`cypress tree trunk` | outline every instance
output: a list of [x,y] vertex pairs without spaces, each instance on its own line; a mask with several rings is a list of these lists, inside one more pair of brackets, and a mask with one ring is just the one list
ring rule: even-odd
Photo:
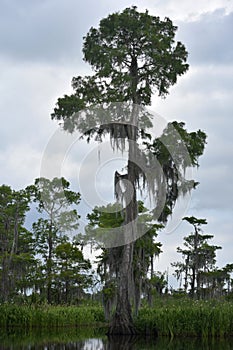
[[2,267],[1,276],[1,300],[4,302],[8,301],[9,289],[9,274],[8,263],[7,258],[5,253],[4,251],[2,260],[2,264],[1,269]]
[[131,275],[131,259],[133,247],[133,243],[125,245],[123,249],[118,283],[117,290],[117,299],[116,310],[109,328],[108,334],[113,335],[127,335],[136,334],[136,332],[133,324],[132,313],[129,297],[129,287]]
[[51,290],[52,288],[52,252],[53,248],[52,233],[52,229],[50,226],[50,230],[48,240],[48,246],[49,252],[48,250],[47,268],[47,300],[48,304],[51,304],[52,300]]
[[[125,198],[127,203],[126,208],[124,227],[125,233],[125,242],[127,242],[127,238],[130,237],[131,243],[126,243],[123,247],[121,260],[119,270],[119,275],[117,287],[117,291],[116,310],[109,328],[108,334],[113,335],[133,335],[137,333],[133,324],[131,304],[130,303],[130,288],[132,276],[133,251],[134,247],[134,238],[136,238],[136,228],[137,230],[136,220],[138,212],[137,208],[136,185],[136,165],[134,161],[136,160],[135,154],[136,150],[135,144],[136,140],[136,134],[135,121],[130,127],[128,132],[129,136],[128,175],[127,173],[128,187],[126,184]],[[134,110],[133,112],[133,118],[134,116]]]
[[191,287],[190,290],[190,294],[192,298],[194,297],[195,289],[196,272],[196,271],[195,267],[193,267],[192,270],[191,282],[190,287]]
[[[133,256],[134,242],[123,245],[121,260],[119,268],[119,276],[117,282],[117,289],[116,310],[114,315],[109,329],[108,334],[115,335],[132,335],[137,334],[133,324],[131,304],[130,303],[130,290],[132,275],[132,268]],[[134,221],[137,214],[136,191],[134,191],[133,197],[130,202],[126,209],[126,220],[124,228],[125,228],[125,240],[127,240],[128,235],[132,236],[135,235],[136,229],[136,225]]]

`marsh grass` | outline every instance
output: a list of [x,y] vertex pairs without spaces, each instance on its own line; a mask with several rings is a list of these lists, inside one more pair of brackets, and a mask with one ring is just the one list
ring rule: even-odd
[[[143,334],[156,334],[160,336],[179,337],[184,337],[219,338],[223,338],[227,336],[233,336],[233,302],[227,301],[194,301],[185,298],[178,300],[172,299],[168,300],[158,301],[155,307],[149,308],[145,306],[140,310],[137,318],[135,318],[135,324],[139,332]],[[39,306],[29,306],[5,305],[0,305],[0,326],[1,330],[22,329],[29,331],[33,329],[43,329],[52,330],[69,328],[96,327],[107,327],[108,325],[104,319],[104,313],[101,306],[51,306],[47,305]]]
[[78,307],[72,306],[28,306],[6,305],[0,305],[0,327],[3,328],[8,329],[17,327],[30,329],[33,328],[46,328],[73,327],[96,325],[100,324],[104,322],[104,313],[102,308],[97,306],[93,307],[93,306]]
[[227,302],[217,302],[193,301],[189,300],[181,300],[171,304],[160,305],[155,308],[144,308],[140,310],[138,317],[135,321],[138,330],[142,333],[150,333],[148,334],[156,333],[159,335],[163,335],[172,337],[176,336],[203,337],[201,338],[218,337],[222,338],[226,336],[233,336],[233,303]]

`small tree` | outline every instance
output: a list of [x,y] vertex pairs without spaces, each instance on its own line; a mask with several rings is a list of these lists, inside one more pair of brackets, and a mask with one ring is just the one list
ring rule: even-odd
[[30,191],[34,194],[34,198],[38,205],[38,210],[43,216],[38,221],[33,224],[33,228],[36,245],[36,252],[41,256],[42,260],[41,273],[44,280],[47,292],[47,300],[50,304],[52,300],[52,287],[54,279],[55,257],[55,250],[58,244],[65,243],[68,239],[65,233],[75,231],[78,227],[79,216],[76,209],[72,209],[72,205],[78,205],[80,201],[80,194],[69,190],[70,183],[63,178],[59,179],[55,178],[51,180],[43,178],[35,179],[35,185],[29,187]]
[[206,219],[198,219],[192,216],[193,217],[186,217],[183,219],[190,223],[194,227],[194,232],[184,238],[184,244],[185,248],[183,249],[179,247],[177,248],[177,252],[182,254],[183,260],[184,258],[184,263],[179,263],[181,262],[171,264],[176,268],[175,274],[179,280],[184,272],[184,288],[186,292],[189,285],[190,287],[190,295],[194,298],[195,292],[198,297],[200,296],[201,284],[203,276],[207,273],[215,269],[216,257],[216,250],[221,249],[221,247],[213,245],[209,245],[208,241],[213,238],[213,235],[206,234],[202,234],[201,225],[207,224]]
[[163,292],[164,288],[166,293],[167,289],[167,285],[166,274],[158,271],[156,272],[151,273],[150,277],[145,281],[144,291],[144,295],[145,295],[148,301],[149,306],[152,306],[154,298],[154,296],[161,296]]
[[215,298],[228,295],[231,291],[232,281],[231,274],[233,270],[233,264],[227,264],[227,265],[220,269],[221,268],[214,268],[213,270],[201,273],[201,297],[204,298]]
[[1,299],[4,301],[8,301],[10,297],[15,296],[19,290],[21,291],[23,287],[21,282],[26,280],[26,277],[30,270],[30,266],[34,260],[32,234],[24,226],[25,218],[26,214],[29,209],[29,204],[31,199],[28,190],[22,190],[16,191],[3,184],[0,188],[0,261]]
[[[146,226],[145,231],[147,233],[137,240],[134,247],[133,254],[132,274],[129,282],[131,286],[129,295],[133,303],[135,311],[137,315],[140,304],[142,292],[144,287],[147,282],[147,276],[150,268],[152,276],[153,273],[154,258],[158,256],[161,252],[161,243],[156,241],[157,233],[163,226],[153,223],[153,215],[144,206],[143,201],[138,201],[138,215],[139,217],[137,230],[141,230],[140,225]],[[100,276],[103,287],[103,301],[106,318],[109,319],[112,311],[116,305],[116,289],[120,268],[123,250],[122,246],[106,248],[97,244],[97,248],[101,248],[102,252],[98,259],[98,267],[97,271]],[[97,238],[99,230],[101,232],[103,228],[107,231],[115,227],[119,227],[124,221],[125,211],[119,203],[109,204],[105,207],[97,207],[87,216],[89,220],[89,225],[87,229],[87,237],[89,241],[94,237]]]
[[91,265],[90,261],[85,259],[82,252],[74,241],[73,243],[67,242],[62,243],[56,246],[55,251],[55,287],[57,291],[58,295],[58,303],[72,303],[72,301],[76,301],[81,298],[84,294],[84,289],[90,287],[92,280],[89,271],[91,269]]

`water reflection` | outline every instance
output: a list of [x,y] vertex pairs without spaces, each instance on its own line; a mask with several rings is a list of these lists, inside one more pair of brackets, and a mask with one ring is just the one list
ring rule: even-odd
[[155,338],[151,337],[141,338],[137,337],[133,338],[122,337],[118,338],[114,337],[115,338],[109,338],[107,342],[103,347],[98,349],[111,350],[129,350],[152,350],[150,349],[163,350],[165,349],[174,350],[228,350],[233,349],[233,339],[217,340],[203,340],[195,338],[180,338],[172,339],[165,337]]
[[173,350],[228,350],[233,349],[233,338],[219,340],[219,339],[208,341],[209,340],[201,341],[200,339],[192,338],[176,338],[172,340],[168,338],[143,337],[106,337],[103,330],[86,330],[67,329],[56,333],[40,333],[36,332],[26,333],[19,332],[9,333],[0,333],[0,350],[75,350],[140,350],[152,350],[150,349],[162,350],[166,349]]

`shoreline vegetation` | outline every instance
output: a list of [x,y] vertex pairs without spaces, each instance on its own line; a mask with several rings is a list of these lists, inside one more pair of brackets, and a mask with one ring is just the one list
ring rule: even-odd
[[[166,300],[158,301],[158,305],[151,308],[147,307],[142,307],[137,317],[134,318],[134,323],[138,333],[144,335],[178,337],[222,338],[233,336],[233,303],[229,301],[214,300],[210,301],[194,300],[184,298],[179,300]],[[38,329],[42,330],[45,329],[55,331],[65,327],[81,329],[88,327],[97,328],[101,328],[104,334],[109,326],[104,317],[104,309],[100,306],[63,306],[41,305],[28,305],[2,304],[0,307],[0,333],[7,332],[14,330],[20,330],[30,332]]]

